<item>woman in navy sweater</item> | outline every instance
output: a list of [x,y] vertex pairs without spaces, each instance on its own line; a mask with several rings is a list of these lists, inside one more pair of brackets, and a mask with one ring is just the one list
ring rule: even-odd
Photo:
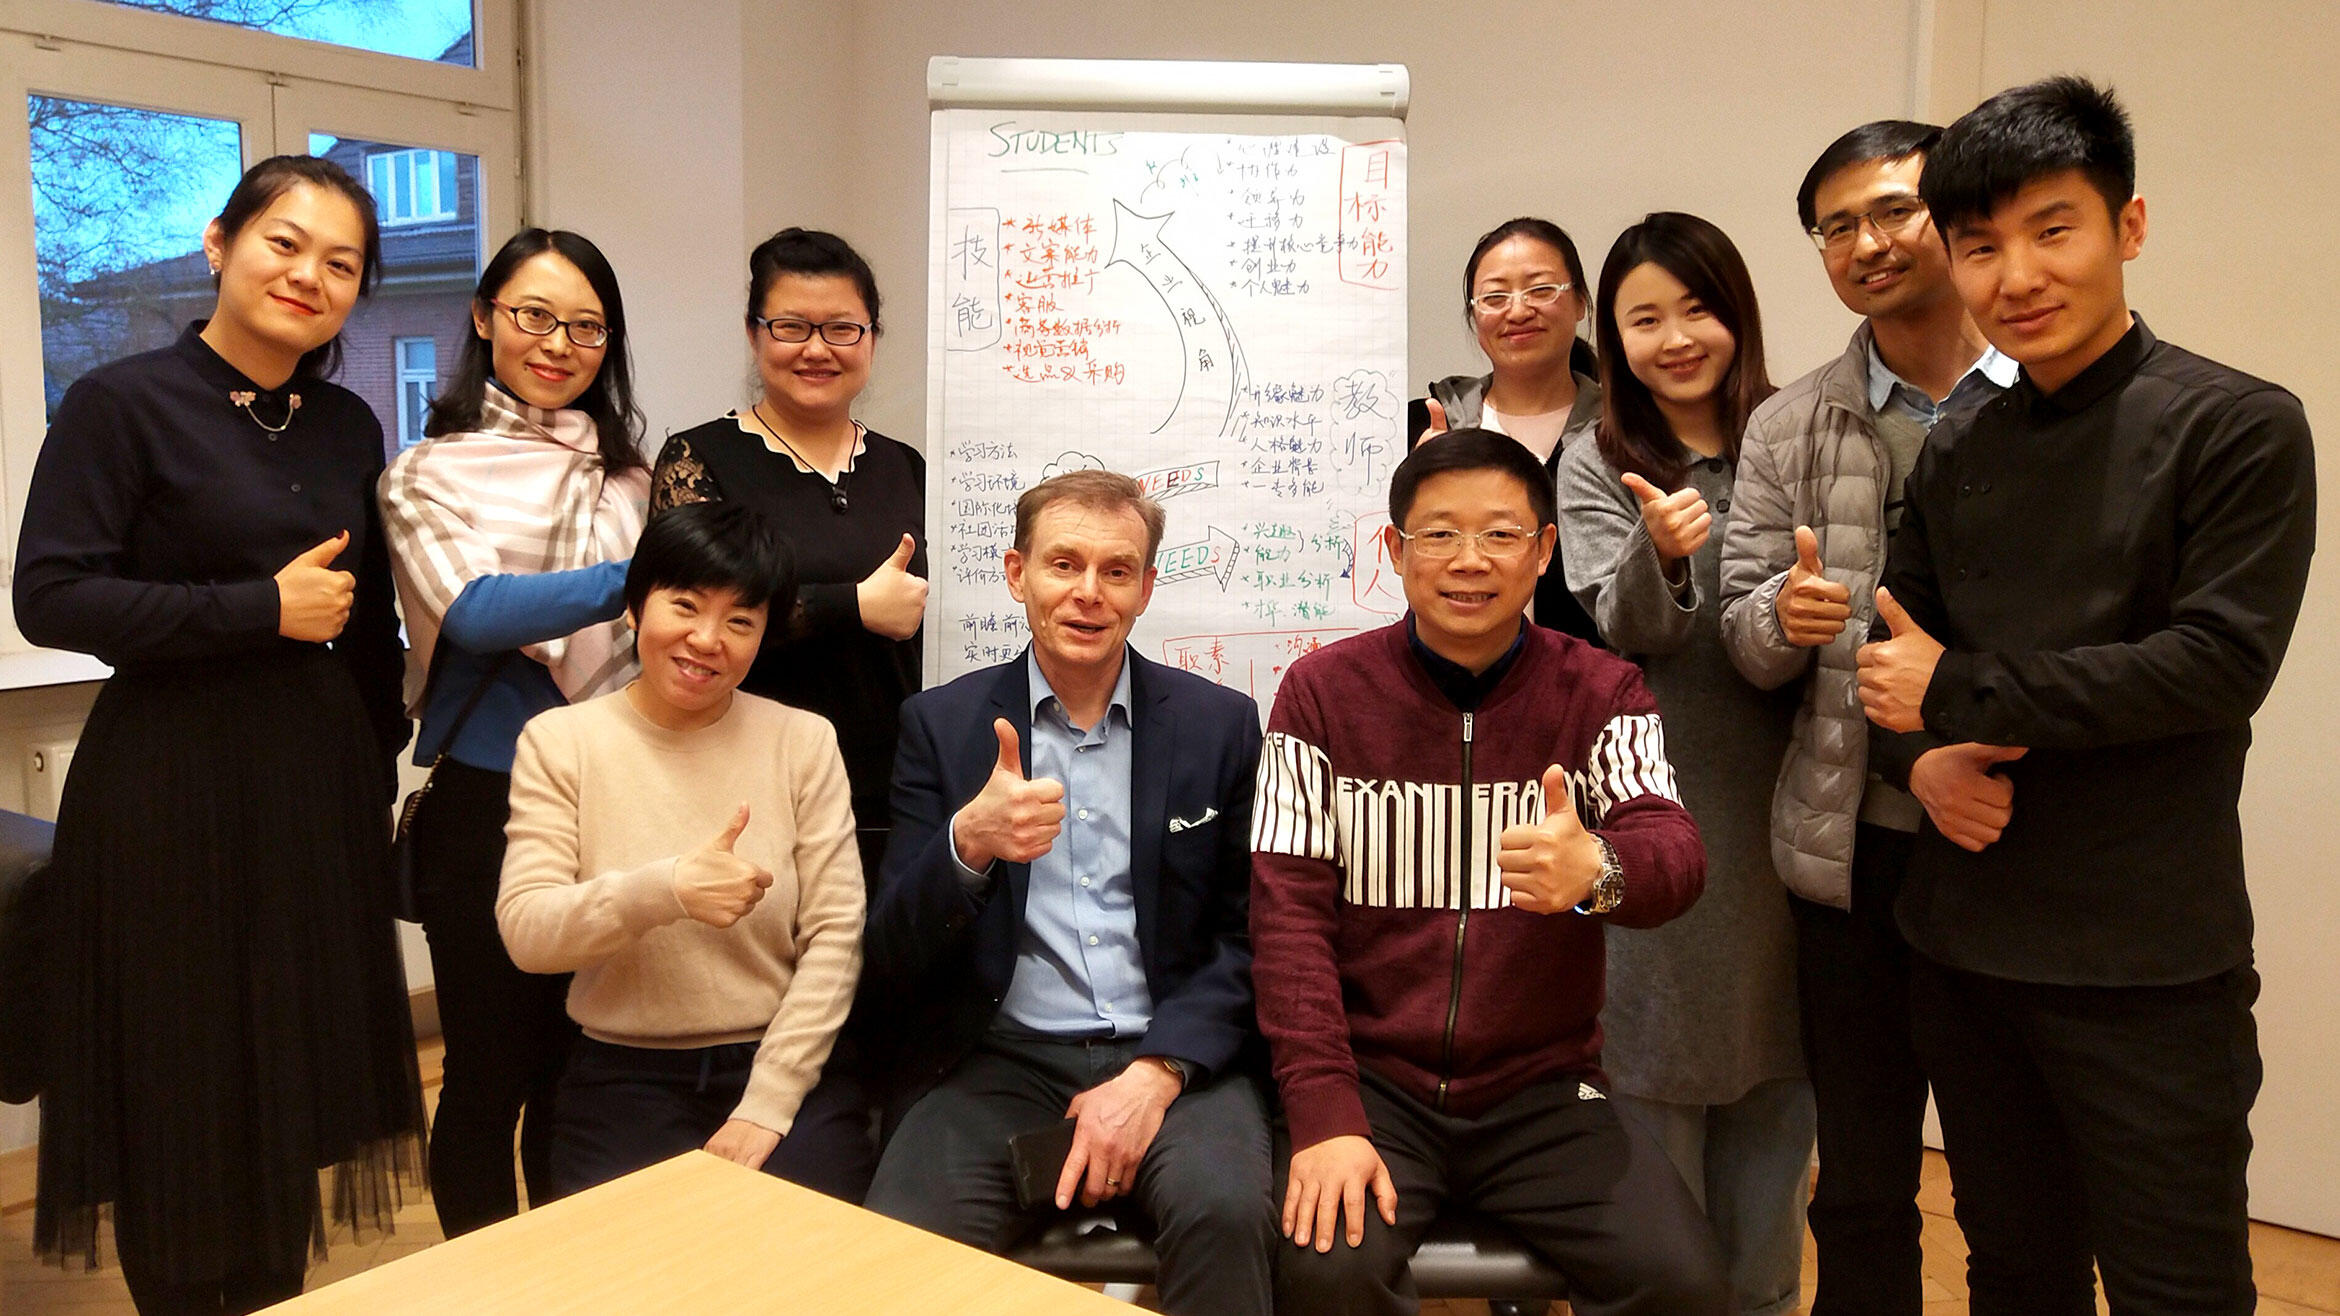
[[394,756],[408,734],[397,691],[397,616],[371,492],[382,465],[381,427],[359,396],[329,383],[342,324],[377,272],[374,201],[340,168],[310,157],[273,157],[252,167],[203,236],[218,291],[215,309],[170,346],[102,366],[73,384],[56,410],[32,479],[17,559],[15,618],[33,644],[91,653],[115,667],[87,720],[56,824],[48,1087],[44,1090],[35,1243],[44,1256],[95,1267],[108,1214],[126,1281],[141,1312],[245,1312],[295,1295],[326,1236],[317,1171],[334,1167],[333,1216],[363,1229],[387,1226],[398,1175],[415,1170],[422,1115],[408,1009],[383,871]]
[[422,724],[415,761],[442,759],[413,825],[417,883],[445,1043],[443,1088],[431,1136],[430,1171],[436,1209],[449,1238],[516,1213],[512,1139],[519,1124],[522,1173],[532,1205],[550,1199],[551,1106],[575,1030],[565,1011],[568,976],[526,975],[511,963],[494,921],[513,759],[521,726],[535,713],[622,687],[635,669],[621,586],[643,519],[649,484],[632,397],[622,301],[614,274],[596,246],[573,232],[526,229],[508,241],[484,271],[471,308],[472,334],[425,428],[429,438],[391,462],[379,492],[409,634],[408,697]]

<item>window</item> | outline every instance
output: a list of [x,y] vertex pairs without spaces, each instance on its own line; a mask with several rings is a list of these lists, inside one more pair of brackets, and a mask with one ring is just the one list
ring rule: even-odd
[[457,165],[454,153],[432,150],[400,150],[368,155],[365,160],[365,182],[375,197],[381,224],[388,226],[452,218],[457,214]]
[[242,172],[242,131],[235,121],[165,113],[73,98],[34,95],[27,98],[36,278],[38,287],[44,415],[52,417],[70,383],[105,361],[172,343],[187,322],[208,315],[213,296],[208,268],[194,240]]
[[[520,224],[516,0],[8,0],[0,6],[0,496],[0,555],[12,548],[50,413],[72,381],[101,363],[166,344],[212,309],[214,293],[200,238],[244,169],[268,155],[306,151],[333,159],[376,195],[385,276],[346,324],[340,383],[361,395],[382,421],[386,448],[417,440],[450,358],[438,345],[460,342],[485,243]],[[0,606],[0,688],[94,675],[84,658],[64,677],[56,656],[30,652]]]
[[404,337],[394,340],[397,383],[397,442],[401,451],[422,441],[430,402],[436,396],[438,381],[436,342],[430,337]]

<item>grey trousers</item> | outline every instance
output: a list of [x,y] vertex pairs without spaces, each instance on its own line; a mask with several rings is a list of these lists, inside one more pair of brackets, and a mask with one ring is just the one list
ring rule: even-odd
[[[1073,1096],[1116,1076],[1139,1052],[1134,1039],[1086,1042],[994,1038],[977,1049],[907,1112],[882,1156],[866,1202],[870,1209],[980,1249],[1002,1252],[1042,1225],[1053,1209],[1025,1212],[1017,1207],[1007,1147],[1008,1137],[1058,1121]],[[1215,1076],[1175,1100],[1141,1163],[1128,1202],[1154,1232],[1162,1309],[1174,1316],[1266,1316],[1271,1305],[1270,1254],[1278,1223],[1271,1191],[1270,1137],[1262,1088],[1254,1076],[1237,1072]]]

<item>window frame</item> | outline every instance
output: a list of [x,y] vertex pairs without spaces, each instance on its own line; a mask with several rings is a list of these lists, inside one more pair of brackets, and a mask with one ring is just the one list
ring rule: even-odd
[[[460,189],[458,154],[432,147],[401,147],[366,153],[364,183],[388,212],[379,218],[384,228],[413,224],[440,222],[457,218],[460,212],[455,198]],[[419,189],[414,185],[423,176],[423,158],[428,156],[434,207],[430,213],[399,213],[396,183],[401,176],[408,180],[406,199],[412,203]],[[376,187],[374,176],[377,161],[382,161],[388,187]]]
[[[435,338],[427,334],[397,335],[391,339],[393,380],[395,385],[397,440],[401,451],[420,442],[428,407],[422,415],[410,415],[408,387],[413,383],[435,384],[438,377],[437,344]],[[428,374],[419,374],[407,364],[407,347],[417,343],[429,346],[432,358]]]
[[518,81],[512,74],[517,62],[517,0],[473,0],[473,66],[468,68],[242,28],[216,21],[140,10],[96,0],[11,0],[9,17],[0,27],[30,36],[236,68],[288,71],[312,80],[367,87],[509,111],[520,108]]

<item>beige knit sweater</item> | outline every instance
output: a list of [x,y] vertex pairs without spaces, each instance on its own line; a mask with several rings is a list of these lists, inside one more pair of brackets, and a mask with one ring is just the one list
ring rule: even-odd
[[[641,717],[623,690],[531,719],[521,735],[514,767],[507,849],[496,912],[505,943],[519,968],[538,973],[575,972],[567,1007],[588,1036],[622,1046],[679,1050],[761,1039],[753,1074],[733,1116],[786,1135],[803,1098],[818,1078],[850,1005],[860,969],[865,897],[844,766],[832,726],[814,714],[741,692],[718,722],[692,732],[671,732]],[[772,872],[775,882],[747,916],[725,930],[689,918],[673,891],[676,860],[719,835],[744,801],[752,814],[734,852]]]

